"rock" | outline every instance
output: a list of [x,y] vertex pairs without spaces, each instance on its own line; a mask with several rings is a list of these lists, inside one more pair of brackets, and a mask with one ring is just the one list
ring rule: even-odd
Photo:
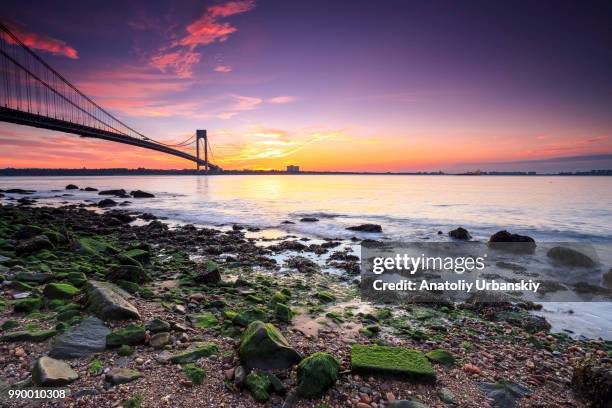
[[98,194],[101,195],[110,195],[118,197],[125,198],[129,197],[124,189],[113,189],[109,190],[104,190],[99,192]]
[[382,228],[380,225],[376,224],[361,224],[361,225],[349,227],[345,228],[348,230],[363,232],[372,233],[382,233]]
[[147,273],[142,266],[138,265],[113,265],[108,271],[106,277],[109,281],[116,282],[121,280],[138,283],[140,284],[149,281],[150,279]]
[[215,261],[208,260],[207,262],[196,264],[196,272],[197,274],[194,278],[195,281],[199,283],[203,283],[207,284],[212,283],[216,283],[221,281],[221,277],[219,265]]
[[134,248],[130,250],[123,253],[118,256],[121,258],[126,258],[135,260],[139,263],[145,264],[150,262],[150,254],[149,250],[141,248]]
[[436,349],[426,353],[426,357],[431,361],[437,363],[450,366],[450,365],[454,364],[454,358],[451,353],[444,349]]
[[79,376],[68,364],[63,361],[54,359],[49,357],[43,356],[35,362],[32,372],[32,378],[34,383],[39,386],[48,387],[53,387],[66,385],[79,378]]
[[76,185],[72,184],[68,184],[65,188],[67,190],[75,190],[80,188]]
[[218,325],[218,320],[214,314],[209,312],[201,312],[203,313],[192,314],[187,317],[189,321],[194,327],[201,328],[209,328],[214,327]]
[[438,395],[441,401],[447,404],[451,404],[452,405],[456,404],[455,396],[453,392],[447,388],[442,388],[438,391]]
[[609,408],[610,401],[612,401],[612,362],[608,359],[584,358],[574,364],[571,382],[571,387],[575,390],[577,394],[590,403],[591,407]]
[[285,264],[287,268],[292,268],[296,269],[301,273],[305,273],[305,274],[318,272],[319,269],[317,263],[305,257],[301,256],[293,256],[286,260]]
[[172,309],[175,313],[183,315],[186,313],[186,309],[184,305],[179,304],[175,304]]
[[21,312],[28,313],[41,308],[42,306],[42,300],[37,297],[28,297],[30,298],[19,299],[13,302],[13,307],[15,312]]
[[0,337],[0,342],[26,341],[33,342],[42,342],[54,336],[58,332],[48,329],[50,330],[42,330],[34,332],[24,331],[19,331],[7,333],[1,336]]
[[145,324],[145,328],[146,330],[152,332],[150,333],[155,333],[167,331],[170,329],[170,324],[167,322],[161,319],[157,318],[154,319],[149,321]]
[[245,310],[235,315],[232,319],[232,324],[240,326],[245,327],[255,321],[267,321],[268,317],[266,311],[260,308],[256,307]]
[[612,288],[612,269],[608,269],[610,270],[604,274],[603,275],[602,279],[604,284],[607,286]]
[[366,375],[373,375],[377,374],[386,375],[396,375],[417,382],[423,382],[434,383],[436,380],[436,374],[424,354],[416,350],[406,348],[374,345],[353,344],[351,351],[351,368],[353,373],[362,373]]
[[463,365],[463,371],[473,374],[481,374],[482,371],[478,366],[471,364],[468,363]]
[[13,238],[20,240],[33,238],[38,235],[44,235],[44,230],[40,227],[33,225],[23,225],[13,236]]
[[21,194],[23,195],[32,194],[36,192],[35,190],[27,190],[18,188],[14,188],[12,189],[8,189],[4,191],[5,193],[14,194]]
[[246,369],[242,366],[237,366],[235,370],[234,371],[234,382],[240,389],[244,384],[244,382],[246,378]]
[[87,276],[82,272],[71,272],[66,275],[66,280],[67,280],[72,284],[79,287],[84,285],[87,281]]
[[196,361],[201,358],[208,357],[218,352],[218,346],[214,344],[204,344],[192,349],[174,355],[168,360],[173,363],[178,364],[191,363]]
[[286,322],[286,323],[290,322],[293,317],[294,314],[290,307],[285,304],[281,303],[277,303],[275,304],[274,305],[274,310],[275,316],[279,321]]
[[490,237],[489,242],[489,246],[496,249],[506,250],[521,253],[534,253],[536,246],[535,240],[530,237],[517,234],[512,234],[505,230],[497,232]]
[[106,198],[103,200],[98,201],[98,207],[102,208],[106,208],[113,207],[117,206],[117,202],[114,200],[110,198]]
[[15,276],[15,280],[20,281],[30,282],[34,282],[39,284],[47,282],[55,278],[55,274],[47,272],[18,272]]
[[271,324],[258,321],[253,321],[244,331],[241,338],[239,350],[239,355],[242,363],[249,368],[258,368],[266,370],[277,369],[285,369],[290,367],[299,362],[302,358],[300,354],[293,348],[289,344],[285,338],[277,328]]
[[62,359],[84,357],[89,356],[95,353],[104,351],[106,347],[106,336],[110,333],[110,329],[108,329],[100,319],[93,317],[88,317],[82,321],[76,326],[70,329],[55,339],[54,343],[49,355],[54,358],[58,358]]
[[135,190],[130,192],[130,195],[135,198],[151,198],[155,197],[155,195],[151,193],[146,192],[139,190]]
[[415,400],[396,400],[391,402],[385,407],[390,408],[429,408],[427,405]]
[[550,330],[551,326],[544,317],[540,316],[532,315],[527,315],[521,314],[517,316],[512,314],[505,315],[501,314],[507,322],[514,326],[523,328],[527,332],[531,334],[541,332],[546,332]]
[[49,299],[71,299],[78,293],[79,289],[74,286],[70,284],[64,283],[50,283],[45,286],[43,291],[43,295]]
[[516,406],[516,402],[520,399],[531,395],[531,390],[525,386],[509,381],[501,380],[495,383],[481,383],[480,386],[481,391],[489,398],[494,399],[494,405],[501,408],[513,408]]
[[110,333],[106,336],[106,343],[107,347],[118,347],[122,345],[136,345],[144,342],[145,336],[145,331],[144,326],[136,324],[131,324],[123,328],[118,329]]
[[566,247],[557,246],[550,249],[547,253],[547,257],[551,258],[555,262],[564,266],[573,267],[588,267],[586,268],[594,267],[596,263],[588,256],[580,252],[570,248]]
[[338,361],[328,353],[319,352],[311,355],[305,358],[298,364],[297,375],[298,386],[297,391],[299,395],[309,398],[322,396],[329,388],[333,387],[337,380],[340,365]]
[[98,189],[91,187],[88,187],[84,188],[84,191],[92,192],[94,191],[98,191]]
[[130,295],[111,283],[95,281],[90,280],[87,285],[88,301],[88,309],[102,319],[107,320],[141,319],[137,308],[125,299]]
[[15,248],[15,252],[17,256],[27,255],[46,249],[50,250],[54,249],[54,245],[52,243],[49,238],[44,235],[39,235],[24,241],[20,241]]
[[319,220],[319,219],[312,217],[305,217],[300,219],[300,222],[318,222]]
[[316,296],[322,304],[323,303],[327,303],[335,301],[336,299],[335,295],[333,293],[325,291],[319,291],[321,292],[317,292]]
[[469,240],[472,238],[468,231],[462,227],[459,227],[459,228],[449,231],[448,235],[452,238],[459,240]]
[[153,335],[149,341],[149,344],[153,347],[157,349],[163,348],[164,346],[170,342],[170,333],[166,332],[161,332],[154,335]]
[[269,391],[272,387],[272,384],[268,376],[262,373],[254,372],[250,372],[246,377],[245,384],[254,399],[259,402],[266,402],[269,398]]
[[110,383],[114,385],[122,384],[130,382],[139,378],[143,377],[143,374],[138,371],[126,368],[114,368],[106,374],[105,379]]

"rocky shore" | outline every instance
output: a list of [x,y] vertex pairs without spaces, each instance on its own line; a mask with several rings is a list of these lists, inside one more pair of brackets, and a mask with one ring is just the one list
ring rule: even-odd
[[[247,237],[248,228],[237,225],[228,230],[169,225],[148,213],[134,213],[111,198],[148,199],[148,192],[113,190],[101,192],[100,203],[84,203],[54,207],[38,206],[25,190],[7,192],[22,197],[0,204],[0,399],[2,406],[85,407],[374,407],[541,407],[582,406],[611,407],[612,395],[612,343],[598,340],[576,340],[563,333],[550,333],[546,320],[530,314],[531,304],[452,304],[375,305],[361,301],[355,276],[359,271],[359,258],[337,239],[311,243],[307,238],[284,237],[273,240]],[[71,395],[65,399],[38,403],[5,399],[7,388],[68,387]],[[325,265],[345,273],[329,274],[304,254],[325,257]],[[469,239],[468,230],[457,229],[450,235],[456,239]],[[381,227],[364,224],[355,231],[378,232]],[[514,239],[509,232],[495,238],[501,242]],[[77,193],[77,185],[66,188]]]

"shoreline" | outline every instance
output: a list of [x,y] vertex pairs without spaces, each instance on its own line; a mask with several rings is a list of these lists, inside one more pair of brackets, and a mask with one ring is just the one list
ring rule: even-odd
[[[573,366],[588,355],[605,356],[612,351],[612,342],[572,339],[566,335],[549,333],[545,320],[534,316],[520,306],[444,305],[382,306],[359,301],[356,286],[349,274],[323,274],[309,258],[294,256],[289,261],[292,271],[281,269],[274,256],[297,246],[315,254],[332,252],[335,265],[354,271],[356,259],[338,240],[323,240],[318,244],[294,238],[266,241],[265,247],[246,237],[246,229],[238,226],[226,231],[210,228],[197,228],[189,224],[170,228],[155,218],[142,225],[130,225],[136,215],[122,209],[93,212],[81,203],[58,207],[30,207],[26,199],[17,206],[0,206],[3,236],[18,234],[24,227],[14,220],[28,220],[28,225],[56,231],[67,240],[42,251],[44,255],[16,256],[20,261],[6,271],[13,275],[46,263],[58,282],[69,282],[69,276],[55,270],[84,271],[84,279],[110,280],[131,291],[130,300],[140,314],[142,323],[156,318],[171,323],[168,342],[160,350],[151,346],[151,334],[133,344],[131,357],[119,357],[111,347],[94,355],[107,370],[122,365],[141,372],[145,379],[110,388],[103,375],[91,373],[92,356],[68,360],[80,377],[68,386],[74,391],[91,390],[78,399],[100,407],[141,394],[147,406],[165,406],[169,403],[190,406],[197,400],[201,406],[239,405],[256,406],[249,392],[236,378],[236,371],[242,363],[237,350],[244,325],[254,318],[269,320],[302,355],[325,351],[340,360],[340,374],[336,384],[318,399],[298,398],[293,407],[313,407],[320,403],[338,406],[388,405],[394,400],[414,398],[429,406],[443,406],[442,398],[451,398],[460,406],[484,406],[493,402],[482,388],[482,383],[497,384],[503,379],[530,389],[520,400],[521,406],[581,405],[570,388],[575,383]],[[382,344],[426,352],[442,348],[454,357],[450,366],[433,362],[437,385],[424,386],[414,382],[351,372],[351,350],[355,344]],[[36,313],[15,313],[10,307],[16,300],[6,301],[1,316],[34,333],[52,329],[58,318],[45,294],[49,282],[26,282],[1,287],[6,300],[26,289],[42,293],[43,304]],[[2,342],[3,376],[12,384],[26,381],[36,359],[53,348],[53,340]],[[199,344],[215,344],[220,350],[215,358],[197,360],[197,366],[207,371],[206,390],[186,379],[182,367],[162,362],[161,354],[188,350]],[[54,327],[53,338],[73,329],[92,314],[83,308],[87,301],[84,288],[71,300],[80,306],[62,328]],[[296,368],[274,372],[285,388],[286,395],[296,397]],[[111,266],[129,251],[144,257],[127,273]],[[83,252],[85,238],[109,244],[117,254]],[[212,261],[219,271],[219,277],[206,277],[201,268]],[[285,405],[290,397],[271,393],[271,401]],[[115,332],[131,322],[106,322]],[[11,255],[11,238],[3,243],[3,256]],[[270,302],[275,296],[286,302],[287,309]],[[16,331],[3,329],[1,336]],[[508,360],[508,354],[521,357]]]

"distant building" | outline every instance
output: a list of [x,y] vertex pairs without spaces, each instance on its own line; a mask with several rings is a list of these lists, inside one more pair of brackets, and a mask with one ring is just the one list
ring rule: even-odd
[[300,170],[299,166],[295,165],[288,165],[286,169],[287,169],[287,172],[292,173],[298,173]]

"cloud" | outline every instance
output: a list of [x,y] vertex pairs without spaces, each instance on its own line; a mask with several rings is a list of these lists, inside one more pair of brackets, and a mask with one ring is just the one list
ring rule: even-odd
[[230,98],[233,98],[235,102],[231,105],[231,110],[242,111],[246,111],[254,109],[264,101],[259,98],[232,94]]
[[267,100],[268,103],[277,104],[285,104],[290,103],[296,100],[297,100],[297,98],[293,96],[276,96],[278,97],[274,97]]
[[[217,42],[224,42],[238,29],[229,23],[219,21],[219,19],[246,12],[254,8],[256,4],[251,0],[239,0],[208,7],[201,17],[185,27],[187,34],[173,41],[170,45],[160,48],[150,61],[150,65],[164,72],[172,69],[180,78],[190,78],[193,73],[193,66],[199,62],[202,54],[196,50],[198,46],[203,46]],[[223,66],[215,68],[215,72],[228,72],[232,68]],[[217,68],[228,70],[217,70]]]
[[214,68],[214,71],[220,73],[228,73],[232,71],[232,67],[231,66],[227,66],[221,65]]
[[[32,32],[29,32],[17,27],[11,26],[11,29],[17,38],[30,48],[73,59],[78,59],[78,54],[76,50],[65,42],[45,35]],[[5,34],[1,33],[4,38],[11,43],[15,42]]]
[[216,117],[223,120],[226,120],[230,119],[236,115],[238,114],[235,112],[222,112],[218,114],[217,113]]

